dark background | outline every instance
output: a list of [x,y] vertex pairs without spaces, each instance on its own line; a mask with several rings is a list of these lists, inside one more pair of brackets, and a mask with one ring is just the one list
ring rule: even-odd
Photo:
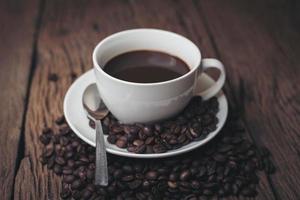
[[[176,32],[188,37],[201,48],[203,57],[216,57],[225,64],[227,75],[225,90],[230,102],[241,114],[243,122],[247,129],[247,135],[255,144],[265,146],[271,150],[278,171],[271,177],[263,173],[260,174],[259,194],[257,199],[300,199],[300,152],[299,148],[300,134],[300,7],[299,1],[271,0],[230,0],[226,1],[216,0],[179,0],[175,1],[167,0],[123,0],[80,1],[76,0],[23,0],[2,1],[0,3],[0,163],[0,199],[58,199],[59,179],[41,166],[38,160],[42,148],[38,141],[39,134],[44,126],[52,126],[54,119],[62,114],[62,103],[64,95],[74,78],[92,67],[91,54],[94,46],[102,39],[112,33],[130,28],[145,27],[160,28]],[[59,78],[57,82],[49,82],[48,76],[53,73],[57,74]]]

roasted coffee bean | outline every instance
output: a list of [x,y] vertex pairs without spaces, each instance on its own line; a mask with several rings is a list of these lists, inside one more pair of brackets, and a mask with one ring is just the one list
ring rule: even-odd
[[159,145],[154,145],[153,147],[153,151],[156,153],[163,153],[167,151],[167,150],[163,145],[157,144]]
[[129,174],[133,173],[134,170],[132,166],[130,165],[123,165],[122,168],[124,172]]
[[79,179],[75,180],[74,180],[71,185],[71,187],[73,190],[80,189],[83,185],[81,180]]
[[115,144],[117,140],[117,139],[116,135],[111,134],[112,135],[110,135],[107,137],[107,141],[112,144]]
[[154,180],[157,179],[158,175],[159,174],[155,171],[150,171],[146,173],[146,178],[150,180]]
[[127,146],[127,151],[131,152],[135,152],[136,151],[136,147],[134,146],[129,146],[128,148]]
[[73,173],[73,170],[70,168],[66,168],[68,169],[63,169],[62,173],[65,175],[69,175]]
[[153,135],[153,131],[151,127],[149,126],[144,126],[143,131],[143,133],[147,136],[152,136]]
[[136,147],[134,152],[139,153],[137,154],[144,153],[146,149],[146,145],[142,144],[144,145],[141,145]]
[[87,169],[86,176],[87,178],[91,180],[95,178],[95,174],[94,170],[89,169],[88,171]]
[[75,180],[75,176],[73,175],[64,175],[63,180],[62,178],[63,182],[64,182],[69,184],[73,182]]
[[115,172],[114,170],[113,177],[116,179],[120,179],[122,177],[123,173],[123,171],[119,169],[118,168]]
[[59,132],[61,135],[66,135],[71,131],[69,127],[65,124],[61,126],[60,125]]
[[141,129],[138,133],[138,135],[139,139],[144,140],[148,137],[147,136]]
[[154,142],[154,137],[149,137],[145,140],[145,144],[148,145],[152,145]]
[[55,162],[60,165],[65,165],[66,163],[65,159],[62,157],[56,157]]
[[169,180],[172,181],[177,181],[179,178],[179,174],[175,173],[171,173],[169,176]]
[[61,124],[65,123],[65,118],[63,114],[62,116],[58,117],[55,121],[56,124],[59,125],[63,125]]
[[142,181],[140,180],[135,180],[133,181],[128,183],[128,186],[131,190],[136,189],[142,184]]
[[138,146],[140,146],[144,144],[144,141],[138,139],[133,141],[133,145]]
[[82,198],[87,200],[90,199],[91,195],[92,197],[92,192],[88,190],[84,190],[82,194]]
[[64,188],[60,194],[60,196],[62,199],[66,199],[70,197],[71,196],[71,192],[70,189],[66,188]]
[[126,182],[134,180],[134,176],[132,175],[126,175],[125,177],[124,175],[121,179],[121,180]]
[[119,139],[116,141],[116,145],[120,148],[126,148],[127,146],[127,142],[125,140]]
[[124,129],[120,126],[113,126],[111,130],[113,131],[111,132],[117,133],[121,133],[123,130]]
[[180,175],[180,180],[182,181],[186,181],[190,178],[191,174],[189,170],[187,170],[183,171]]
[[60,165],[55,164],[53,168],[53,170],[56,174],[60,175],[62,173],[62,169]]
[[52,140],[51,139],[48,135],[44,134],[42,134],[42,136],[41,134],[39,138],[41,142],[45,145],[50,144],[48,143]]
[[221,154],[216,154],[214,155],[213,156],[214,160],[218,162],[225,162],[226,160],[226,156],[225,156]]
[[52,156],[52,155],[54,151],[54,147],[52,143],[49,144],[45,147],[44,148],[43,156],[48,157]]
[[218,148],[218,152],[223,153],[227,152],[234,148],[235,147],[229,144],[224,144],[226,145],[222,145]]

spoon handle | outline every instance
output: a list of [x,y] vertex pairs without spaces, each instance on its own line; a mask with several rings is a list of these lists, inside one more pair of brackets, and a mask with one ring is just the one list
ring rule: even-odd
[[108,184],[108,178],[107,159],[106,150],[105,145],[103,132],[102,125],[100,120],[95,120],[96,130],[96,160],[95,179],[95,183],[96,185],[107,186]]

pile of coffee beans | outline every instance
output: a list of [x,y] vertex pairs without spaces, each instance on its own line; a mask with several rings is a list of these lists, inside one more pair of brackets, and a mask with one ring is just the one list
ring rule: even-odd
[[103,199],[122,200],[174,200],[178,199],[189,200],[208,199],[212,197],[240,196],[249,197],[255,197],[257,194],[256,188],[259,181],[257,174],[257,170],[265,170],[265,172],[270,174],[274,172],[275,168],[270,159],[270,152],[265,148],[258,148],[248,140],[244,138],[244,130],[235,118],[230,115],[224,127],[219,135],[206,145],[189,153],[174,157],[161,159],[137,159],[121,157],[108,154],[109,186],[103,187],[94,185],[95,155],[95,149],[78,138],[65,123],[63,116],[55,121],[59,127],[59,133],[54,133],[53,129],[45,128],[39,139],[43,144],[43,152],[40,158],[42,164],[46,165],[48,169],[53,170],[55,174],[62,176],[62,187],[60,195],[62,199],[88,199],[99,200]]
[[[109,114],[103,121],[104,134],[108,134],[107,141],[110,143],[115,145],[120,148],[125,148],[130,152],[141,154],[146,153],[146,154],[153,153],[163,153],[167,151],[176,149],[188,144],[193,141],[201,140],[205,139],[208,134],[217,129],[218,118],[216,117],[219,107],[217,98],[212,98],[207,101],[202,101],[201,97],[194,97],[186,108],[177,116],[171,119],[150,125],[144,124],[133,124],[131,125],[121,124],[116,120],[112,114]],[[93,121],[90,121],[90,126],[94,127]]]

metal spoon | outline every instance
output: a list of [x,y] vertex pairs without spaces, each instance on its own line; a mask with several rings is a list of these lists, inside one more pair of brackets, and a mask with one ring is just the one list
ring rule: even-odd
[[96,135],[96,160],[95,179],[95,183],[96,185],[107,186],[108,184],[107,158],[105,145],[102,126],[101,121],[108,113],[109,112],[108,110],[102,101],[99,95],[96,84],[90,84],[85,90],[83,94],[82,101],[84,107],[89,118],[95,121]]

